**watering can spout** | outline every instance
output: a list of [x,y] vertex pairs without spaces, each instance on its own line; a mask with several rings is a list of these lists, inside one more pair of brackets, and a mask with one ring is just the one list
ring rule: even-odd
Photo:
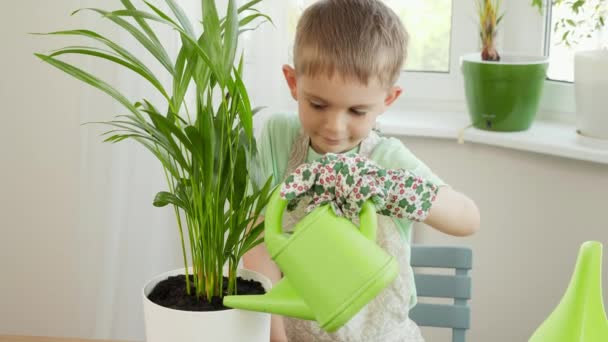
[[265,295],[248,295],[226,296],[223,302],[225,306],[237,309],[264,312],[299,318],[309,320],[315,320],[315,316],[305,302],[296,292],[286,277],[279,282]]
[[608,322],[603,304],[603,300],[601,284],[601,276],[602,246],[600,242],[594,241],[587,241],[581,245],[575,268],[569,285],[559,304],[551,314],[535,332],[528,342],[567,342],[571,341],[584,342],[608,341]]

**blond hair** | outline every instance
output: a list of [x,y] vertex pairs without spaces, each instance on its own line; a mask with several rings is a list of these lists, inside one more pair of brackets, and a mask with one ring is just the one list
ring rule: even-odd
[[375,77],[384,86],[390,87],[397,81],[407,55],[408,34],[397,15],[382,2],[375,0],[321,0],[308,7],[303,13],[297,25],[294,49],[294,66],[297,74],[314,77],[323,74],[330,78],[336,72],[345,79],[352,76],[367,86],[369,80]]

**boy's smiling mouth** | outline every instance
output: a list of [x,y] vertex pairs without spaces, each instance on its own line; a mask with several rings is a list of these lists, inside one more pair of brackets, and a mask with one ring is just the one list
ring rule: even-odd
[[340,144],[343,140],[344,139],[336,139],[324,137],[322,137],[323,141],[329,145],[336,145]]

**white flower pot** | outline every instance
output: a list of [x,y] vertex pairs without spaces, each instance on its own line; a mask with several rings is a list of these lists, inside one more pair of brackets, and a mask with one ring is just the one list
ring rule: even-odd
[[[198,312],[177,310],[164,307],[154,303],[147,298],[149,294],[158,283],[170,276],[184,274],[184,268],[164,273],[155,277],[143,287],[143,299],[146,342],[200,342],[204,341],[211,342],[268,342],[270,338],[270,314],[232,309],[219,311]],[[244,269],[238,269],[238,275],[244,279],[254,279],[261,282],[267,292],[272,286],[270,280],[259,273]]]
[[575,55],[575,93],[577,116],[577,127],[580,134],[591,138],[608,139],[608,50],[596,50],[592,51],[577,52]]

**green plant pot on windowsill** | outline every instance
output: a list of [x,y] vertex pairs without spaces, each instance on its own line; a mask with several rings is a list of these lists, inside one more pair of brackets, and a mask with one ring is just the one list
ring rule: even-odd
[[548,65],[548,58],[511,55],[503,55],[499,62],[487,61],[482,61],[480,52],[461,56],[461,68],[464,77],[465,93],[472,124],[476,128],[493,131],[522,131],[528,129],[531,125],[538,109]]

